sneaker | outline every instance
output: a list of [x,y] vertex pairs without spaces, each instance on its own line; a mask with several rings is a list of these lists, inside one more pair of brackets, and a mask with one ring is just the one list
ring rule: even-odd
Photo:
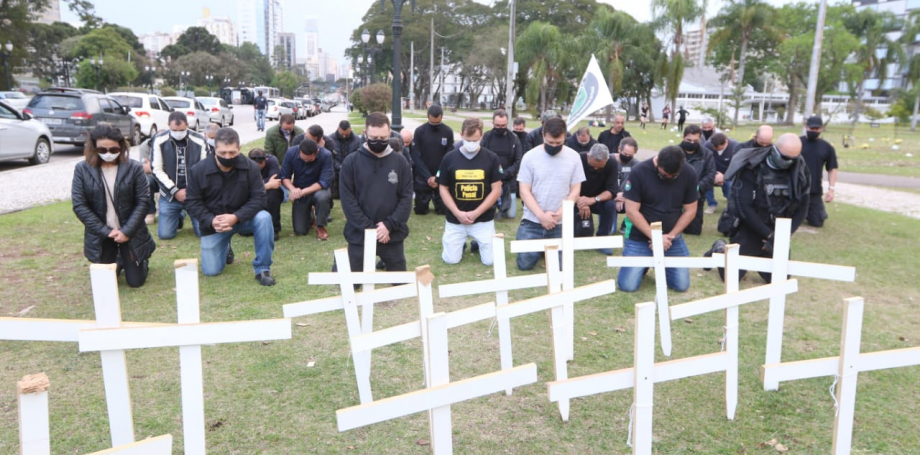
[[475,253],[479,252],[479,246],[477,241],[476,240],[472,240],[470,244],[470,249],[471,253]]
[[598,249],[597,251],[604,255],[608,256],[612,256],[613,254],[613,250],[610,248],[600,248],[602,249]]
[[325,227],[321,226],[317,226],[316,230],[317,234],[317,239],[322,241],[327,240],[329,236],[327,231]]
[[276,284],[275,279],[271,275],[270,271],[264,271],[255,275],[255,279],[263,286],[272,286]]
[[145,224],[147,225],[151,225],[155,223],[155,214],[147,214],[145,218]]
[[177,230],[182,230],[184,226],[185,219],[184,216],[179,219],[178,227],[177,225]]
[[704,211],[705,214],[714,214],[717,206],[710,206],[712,205],[708,206],[707,207]]
[[[719,239],[714,242],[712,246],[708,251],[704,253],[703,257],[712,257],[713,253],[724,253],[725,251],[726,242],[722,239]],[[704,268],[704,271],[710,271],[712,268]]]
[[278,242],[280,238],[280,234],[277,232],[275,232],[274,235],[274,241],[277,242]]
[[234,262],[235,256],[231,246],[230,248],[229,246],[228,252],[226,258],[226,264],[229,265],[233,263]]
[[385,270],[385,264],[383,260],[382,259],[378,259],[375,265],[375,268],[378,270]]

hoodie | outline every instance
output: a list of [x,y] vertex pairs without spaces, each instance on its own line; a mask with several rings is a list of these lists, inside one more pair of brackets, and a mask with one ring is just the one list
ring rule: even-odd
[[382,221],[390,232],[390,242],[403,242],[409,234],[408,221],[411,212],[413,192],[412,171],[408,162],[402,154],[390,153],[379,158],[362,145],[357,151],[348,155],[342,163],[339,180],[340,199],[346,220],[343,234],[349,244],[364,245],[364,229],[373,229]]

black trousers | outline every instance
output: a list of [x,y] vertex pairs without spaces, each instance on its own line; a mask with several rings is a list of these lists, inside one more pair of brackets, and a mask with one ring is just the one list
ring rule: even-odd
[[309,231],[314,220],[313,210],[315,207],[316,225],[319,227],[325,227],[332,205],[332,198],[329,189],[324,189],[311,194],[297,199],[292,202],[292,219],[293,229],[296,235],[306,235]]
[[159,189],[159,185],[153,174],[148,174],[147,177],[148,184],[150,191],[150,198],[148,210],[148,214],[156,214],[156,200],[158,196]]
[[[739,255],[757,257],[772,258],[772,254],[763,250],[764,240],[759,233],[741,224],[737,232],[730,239],[730,243],[739,244]],[[767,283],[771,282],[772,274],[767,272],[758,272]],[[739,270],[739,279],[743,278],[746,274],[746,270]],[[724,272],[721,267],[718,272],[724,279]]]
[[116,243],[112,238],[107,238],[102,243],[101,248],[100,264],[109,264],[116,263],[123,268],[127,284],[134,289],[144,285],[149,272],[147,259],[139,265],[132,261],[130,252],[129,243]]
[[[404,243],[401,241],[384,244],[378,242],[376,245],[376,252],[378,257],[385,263],[386,271],[407,271],[407,265],[404,250]],[[350,244],[349,242],[348,247],[349,262],[353,271],[359,271],[363,270],[364,251],[364,245]]]
[[266,209],[272,218],[273,229],[276,234],[281,231],[281,206],[284,196],[283,191],[280,189],[267,190],[266,193],[267,198],[266,201]]
[[433,200],[435,208],[435,213],[441,215],[446,214],[446,208],[440,196],[439,189],[437,188],[432,188],[425,183],[415,182],[414,187],[415,194],[414,205],[414,210],[416,214],[421,215],[427,214],[430,211],[429,202]]
[[678,121],[678,131],[682,133],[681,134],[683,133],[684,123],[685,125],[685,119],[684,121],[683,119]]
[[697,212],[694,218],[689,225],[685,228],[684,233],[691,235],[701,235],[703,226],[704,212],[705,198],[702,194],[697,205]]
[[811,194],[809,200],[808,212],[806,216],[806,220],[809,225],[815,227],[823,227],[825,221],[828,217],[824,204],[823,195],[821,194]]

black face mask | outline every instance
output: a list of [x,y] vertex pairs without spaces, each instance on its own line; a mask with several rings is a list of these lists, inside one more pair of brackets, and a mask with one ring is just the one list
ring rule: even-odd
[[367,142],[367,146],[370,151],[378,154],[382,153],[386,150],[389,145],[389,140],[369,139]]
[[820,136],[821,132],[817,131],[812,131],[808,130],[807,132],[806,130],[806,136],[809,141],[815,141]]
[[506,135],[508,131],[507,127],[496,127],[492,129],[494,130],[495,134],[502,137]]
[[237,158],[240,156],[238,155],[232,158],[225,158],[218,155],[215,155],[220,165],[227,168],[231,168],[235,166],[238,161]]
[[544,149],[550,156],[554,156],[561,152],[561,151],[563,147],[562,145],[555,146],[551,146],[547,144],[544,144]]
[[692,153],[691,154],[699,152],[700,147],[700,143],[693,143],[686,141],[682,141],[680,145],[680,147],[688,153]]
[[631,162],[634,157],[632,156],[628,156],[620,154],[620,158],[621,164],[625,165]]
[[702,134],[705,139],[708,140],[709,140],[712,135],[714,134],[714,130],[702,130]]

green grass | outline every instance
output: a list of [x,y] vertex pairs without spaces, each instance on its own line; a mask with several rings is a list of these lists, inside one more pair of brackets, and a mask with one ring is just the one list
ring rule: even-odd
[[[335,410],[359,404],[342,312],[295,319],[294,340],[203,347],[208,450],[214,454],[429,454],[430,447],[415,442],[429,439],[426,415],[419,414],[343,433],[336,431]],[[804,278],[786,305],[784,361],[838,355],[843,298],[858,295],[867,298],[862,352],[917,346],[920,321],[917,269],[919,220],[836,203],[829,205],[830,220],[819,234],[799,233],[793,237],[792,259],[857,266],[857,283],[833,283]],[[829,454],[835,413],[828,392],[832,377],[785,383],[778,392],[763,392],[758,371],[763,361],[768,304],[761,302],[741,309],[739,406],[734,422],[724,418],[724,377],[716,374],[655,385],[655,451],[664,454],[773,453],[758,444],[774,438],[798,454]],[[629,453],[626,443],[630,390],[573,400],[570,423],[563,423],[547,398],[545,383],[553,378],[551,337],[545,314],[536,314],[513,321],[515,364],[537,363],[539,383],[517,389],[512,397],[497,394],[452,406],[454,447],[457,454]],[[0,270],[0,315],[14,315],[35,304],[26,317],[93,319],[88,265],[82,254],[82,228],[66,202],[0,216]],[[53,454],[83,454],[107,448],[108,430],[99,354],[81,354],[73,343],[0,342],[0,454],[16,453],[18,436],[15,382],[28,373],[46,372],[51,379],[50,404]],[[201,277],[201,320],[207,322],[281,317],[282,304],[336,295],[334,286],[307,286],[307,274],[331,269],[333,249],[344,247],[342,213],[337,202],[328,242],[291,235],[289,205],[283,206],[283,237],[276,245],[273,270],[279,285],[268,289],[258,286],[252,275],[252,238],[233,238],[237,261],[217,277]],[[915,367],[860,374],[853,453],[911,454],[920,446],[920,371]],[[654,300],[654,272],[635,294],[619,293],[576,305],[576,360],[568,367],[571,377],[632,366],[634,304]],[[127,353],[137,437],[172,433],[176,438],[175,454],[183,453],[177,349],[151,349]],[[173,260],[198,257],[199,244],[188,227],[174,241],[159,241],[146,286],[131,290],[121,280],[120,297],[124,320],[168,322],[176,321]],[[447,266],[440,259],[443,217],[412,216],[406,250],[409,268],[430,263],[436,285],[490,278],[491,270],[468,252],[459,265]],[[486,321],[450,331],[450,378],[457,380],[499,370],[498,336]],[[375,350],[371,381],[377,399],[418,390],[423,383],[419,340]],[[725,316],[715,313],[673,325],[674,359],[717,351]],[[576,285],[616,277],[598,252],[576,252]],[[692,270],[690,291],[671,295],[673,304],[718,294],[722,289],[716,271]],[[375,324],[378,329],[417,320],[417,303],[408,300],[378,305]],[[703,236],[687,238],[692,255],[702,254],[715,238],[715,215],[709,215]],[[488,296],[435,300],[435,311],[452,311],[494,299]],[[495,229],[513,239],[518,222],[499,221]],[[742,283],[742,289],[764,283],[752,273]],[[537,295],[540,291],[515,291],[513,301]],[[520,274],[510,253],[506,255],[510,275]]]

